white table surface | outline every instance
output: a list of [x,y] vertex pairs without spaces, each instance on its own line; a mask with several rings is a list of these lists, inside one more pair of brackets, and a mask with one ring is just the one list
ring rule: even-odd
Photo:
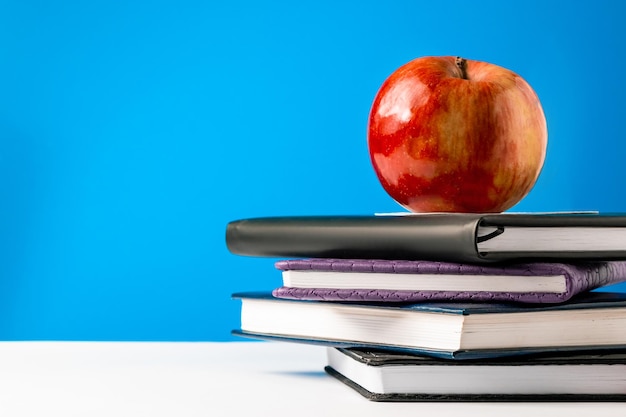
[[258,416],[357,416],[361,417],[374,416],[499,416],[626,416],[626,403],[373,403],[324,373],[325,351],[324,347],[278,342],[187,343],[119,342],[0,342],[0,416],[243,416],[248,413]]

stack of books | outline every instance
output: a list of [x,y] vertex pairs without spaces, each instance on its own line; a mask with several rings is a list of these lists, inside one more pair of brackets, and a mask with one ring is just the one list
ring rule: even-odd
[[325,345],[328,351],[327,372],[373,401],[514,400],[547,401],[626,401],[626,293],[606,291],[609,285],[626,281],[626,215],[602,215],[597,213],[449,214],[400,214],[365,216],[318,216],[251,218],[228,223],[225,240],[230,251],[238,255],[281,258],[275,265],[284,280],[271,292],[243,292],[232,295],[241,302],[241,327],[232,332],[245,337]]

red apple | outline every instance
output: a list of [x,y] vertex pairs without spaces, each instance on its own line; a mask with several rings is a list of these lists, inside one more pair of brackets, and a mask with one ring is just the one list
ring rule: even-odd
[[503,212],[518,203],[533,187],[543,166],[547,145],[547,129],[545,116],[537,95],[527,82],[514,72],[493,64],[448,56],[418,58],[400,67],[385,80],[373,101],[368,124],[368,143],[371,160],[377,176],[386,192],[402,206],[413,212]]

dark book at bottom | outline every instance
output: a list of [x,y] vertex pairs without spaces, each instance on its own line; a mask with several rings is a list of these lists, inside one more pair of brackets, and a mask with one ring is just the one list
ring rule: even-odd
[[455,401],[626,401],[626,350],[590,352],[550,353],[502,358],[457,361],[412,354],[389,351],[382,349],[336,348],[330,347],[326,349],[329,357],[325,371],[371,401],[400,402]]

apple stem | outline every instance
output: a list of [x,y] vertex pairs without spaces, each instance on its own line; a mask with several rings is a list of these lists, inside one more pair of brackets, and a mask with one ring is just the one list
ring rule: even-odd
[[456,57],[455,62],[456,65],[459,69],[461,73],[461,78],[466,80],[468,79],[467,72],[467,60],[461,57]]

